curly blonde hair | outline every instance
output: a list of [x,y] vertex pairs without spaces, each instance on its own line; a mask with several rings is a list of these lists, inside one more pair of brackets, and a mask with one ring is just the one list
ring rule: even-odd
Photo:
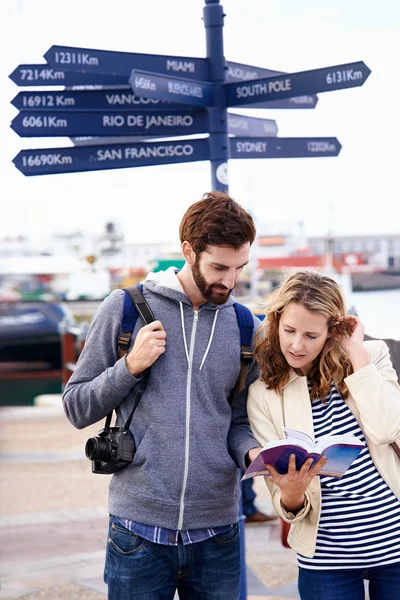
[[289,380],[291,367],[287,362],[280,348],[279,335],[279,322],[283,311],[291,303],[299,304],[309,311],[324,315],[327,319],[329,337],[320,353],[313,363],[309,376],[312,384],[311,393],[311,399],[319,398],[323,401],[331,389],[332,381],[345,400],[349,393],[343,380],[353,372],[351,363],[347,356],[341,348],[335,334],[350,335],[349,324],[338,322],[338,318],[346,315],[344,298],[340,288],[336,281],[329,277],[313,271],[299,271],[288,277],[273,293],[268,302],[266,316],[257,335],[256,341],[255,356],[260,368],[260,378],[265,382],[268,389],[272,389],[281,394],[283,388]]

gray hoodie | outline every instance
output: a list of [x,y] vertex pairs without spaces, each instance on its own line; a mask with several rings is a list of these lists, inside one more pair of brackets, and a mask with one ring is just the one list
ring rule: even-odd
[[[212,527],[237,522],[239,497],[237,467],[245,468],[244,457],[250,449],[259,445],[250,431],[246,409],[247,389],[237,396],[231,409],[228,398],[236,382],[240,369],[240,333],[232,296],[224,305],[204,304],[195,312],[176,275],[173,267],[164,272],[150,274],[144,283],[144,296],[156,318],[161,321],[166,332],[166,351],[152,366],[149,382],[132,420],[131,427],[137,450],[132,464],[112,476],[109,491],[109,513],[141,523],[173,529],[190,529]],[[123,358],[118,360],[117,341],[120,331],[124,291],[117,290],[104,300],[92,320],[85,346],[63,395],[63,403],[67,417],[76,428],[83,428],[104,418],[112,409],[116,409],[118,426],[124,424],[131,411],[133,391],[139,380],[131,375]],[[258,378],[257,367],[253,364],[249,370],[247,385]],[[143,323],[139,317],[132,336],[133,341]],[[255,317],[254,326],[257,331],[260,321]]]

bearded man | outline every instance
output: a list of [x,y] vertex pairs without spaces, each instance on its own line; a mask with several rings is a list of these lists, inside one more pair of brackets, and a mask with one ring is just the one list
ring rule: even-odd
[[[74,426],[82,428],[97,422],[116,409],[118,423],[125,423],[131,411],[135,388],[140,385],[142,374],[151,365],[151,376],[129,427],[137,447],[132,464],[112,476],[109,492],[110,519],[104,575],[110,600],[172,600],[177,589],[180,599],[201,600],[237,600],[240,594],[240,546],[238,520],[238,468],[245,469],[261,448],[249,429],[246,410],[247,388],[259,375],[253,363],[248,370],[245,389],[236,396],[232,407],[229,400],[240,371],[240,332],[232,294],[243,269],[248,264],[250,247],[256,235],[252,216],[225,193],[211,192],[188,208],[180,223],[180,237],[185,264],[181,270],[172,267],[163,272],[149,274],[143,284],[143,295],[157,320],[145,326],[138,320],[134,329],[128,354],[118,360],[116,342],[120,332],[124,291],[117,290],[104,300],[93,319],[85,346],[63,396],[65,412]],[[260,322],[254,317],[254,335]]]

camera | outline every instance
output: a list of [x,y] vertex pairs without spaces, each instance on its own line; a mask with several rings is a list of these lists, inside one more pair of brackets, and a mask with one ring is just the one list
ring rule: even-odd
[[136,449],[134,439],[129,430],[126,430],[122,427],[105,427],[98,432],[98,436],[90,438],[86,441],[85,451],[86,457],[92,461],[92,473],[110,474],[120,470],[132,463]]

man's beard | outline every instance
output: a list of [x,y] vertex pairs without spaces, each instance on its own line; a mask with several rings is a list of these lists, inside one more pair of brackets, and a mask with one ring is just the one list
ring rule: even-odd
[[[221,284],[214,284],[208,285],[206,281],[201,272],[199,262],[199,258],[196,256],[195,262],[192,267],[192,273],[194,281],[202,295],[207,301],[211,303],[220,305],[226,303],[229,297],[233,290],[227,288]],[[222,288],[226,290],[227,293],[217,292],[215,288]]]

